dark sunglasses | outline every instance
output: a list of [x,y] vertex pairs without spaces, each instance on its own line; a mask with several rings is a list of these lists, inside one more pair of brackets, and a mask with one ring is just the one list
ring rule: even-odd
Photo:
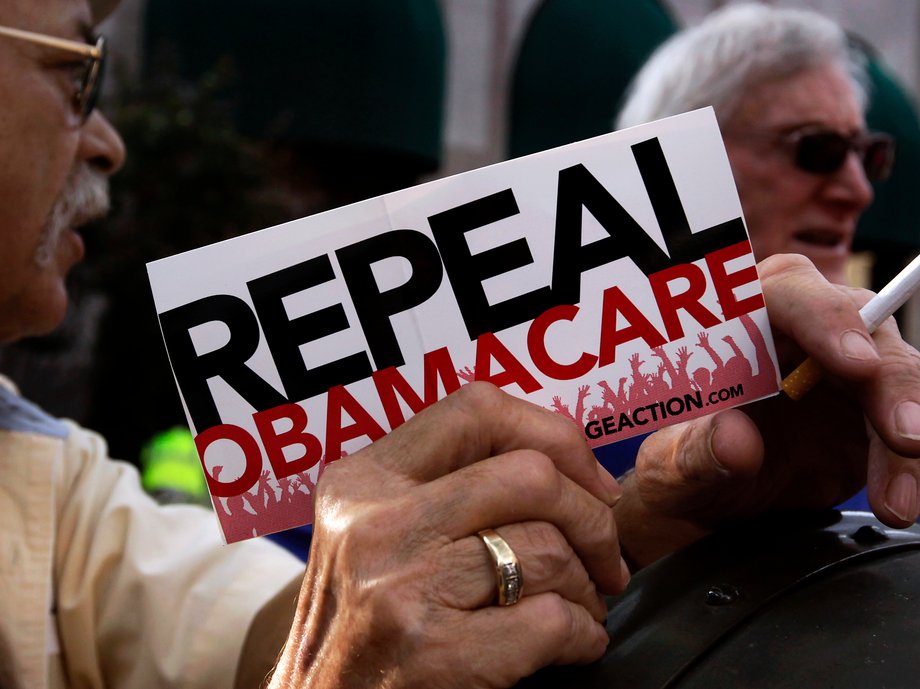
[[813,128],[804,128],[779,137],[777,141],[792,148],[794,164],[801,170],[815,174],[823,175],[835,173],[843,167],[851,150],[859,156],[868,181],[882,181],[889,176],[894,162],[895,145],[893,137],[883,133],[859,133],[851,135],[844,135],[833,130]]
[[95,107],[101,84],[107,53],[105,39],[100,35],[93,45],[28,31],[0,26],[0,35],[43,45],[80,55],[85,58],[83,67],[75,85],[75,90],[73,102],[74,109],[81,122],[85,122]]

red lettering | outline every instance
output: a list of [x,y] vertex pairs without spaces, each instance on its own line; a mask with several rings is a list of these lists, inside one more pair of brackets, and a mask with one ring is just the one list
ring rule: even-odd
[[[229,424],[220,424],[208,428],[195,437],[195,443],[205,471],[204,471],[211,495],[215,497],[231,497],[242,494],[253,486],[260,476],[262,469],[262,453],[257,443],[248,432],[241,427]],[[246,464],[242,475],[234,481],[223,482],[212,476],[204,466],[204,459],[206,451],[211,444],[219,440],[228,440],[236,444],[243,452]]]
[[[622,344],[640,338],[651,348],[663,345],[666,341],[653,325],[626,296],[618,287],[611,287],[604,291],[602,308],[599,356],[599,366],[603,367],[614,362],[616,358],[616,348]],[[616,328],[619,313],[630,324],[622,329]]]
[[[682,338],[684,334],[677,311],[682,308],[704,328],[713,327],[721,322],[718,317],[701,304],[699,300],[704,296],[707,287],[706,276],[702,269],[692,264],[679,264],[657,272],[649,276],[650,285],[657,303],[670,341]],[[680,294],[671,294],[668,286],[670,282],[683,277],[689,282],[687,289]]]
[[[306,432],[308,418],[304,409],[298,404],[289,403],[253,414],[254,421],[276,478],[282,478],[304,472],[312,467],[322,459],[322,445],[316,436]],[[303,455],[292,461],[285,459],[284,448],[297,445],[304,448]],[[275,422],[284,418],[291,422],[291,428],[279,434],[275,428]]]
[[584,352],[575,363],[569,364],[562,364],[551,358],[545,347],[546,333],[551,325],[561,320],[573,321],[579,310],[579,306],[571,305],[560,305],[547,310],[533,321],[528,331],[527,344],[529,353],[535,365],[541,372],[550,377],[559,380],[569,380],[581,377],[586,374],[596,365],[598,357]]
[[[517,384],[524,393],[535,392],[543,387],[539,383],[493,333],[485,333],[477,339],[477,346],[475,362],[476,379],[490,382],[499,387],[504,387],[511,384]],[[504,369],[496,374],[491,373],[492,358]]]
[[438,381],[443,385],[445,395],[459,389],[460,381],[447,346],[424,354],[424,399],[422,399],[394,366],[373,373],[373,381],[391,429],[397,428],[406,420],[396,396],[397,392],[413,413],[417,413],[438,400]]
[[[386,433],[382,428],[347,390],[344,386],[339,385],[329,389],[327,400],[326,439],[326,460],[327,464],[342,457],[342,446],[344,442],[358,437],[367,436],[372,442],[383,437]],[[342,425],[342,412],[347,413],[354,423]]]
[[762,293],[758,291],[757,294],[738,301],[735,296],[734,288],[758,281],[757,269],[753,266],[747,266],[732,273],[726,273],[725,264],[731,260],[752,253],[752,249],[749,241],[742,241],[706,255],[705,260],[709,269],[723,314],[723,318],[727,321],[760,308],[765,305]]

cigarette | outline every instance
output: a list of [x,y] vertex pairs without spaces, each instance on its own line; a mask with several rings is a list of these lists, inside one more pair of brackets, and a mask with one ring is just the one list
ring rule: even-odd
[[[920,256],[917,256],[900,272],[874,297],[860,309],[859,313],[870,334],[874,332],[882,323],[907,301],[920,286]],[[798,400],[812,388],[821,378],[822,373],[820,367],[809,357],[782,381],[781,388],[792,400]]]

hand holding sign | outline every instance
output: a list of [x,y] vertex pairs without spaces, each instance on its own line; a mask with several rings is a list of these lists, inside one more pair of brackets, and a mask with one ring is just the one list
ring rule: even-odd
[[[624,588],[629,576],[621,560],[611,506],[621,494],[616,482],[597,463],[574,424],[535,405],[509,396],[488,384],[472,383],[411,419],[393,433],[327,470],[318,486],[315,537],[292,633],[271,686],[438,686],[443,687],[508,686],[546,664],[591,661],[602,655],[608,641],[603,622],[607,611],[599,592],[616,593]],[[493,527],[519,557],[525,583],[521,601],[509,607],[495,607],[496,583],[492,562],[477,532]]]
[[868,478],[870,505],[884,523],[898,527],[912,524],[920,510],[917,487],[920,476],[920,451],[920,372],[917,352],[902,340],[891,320],[870,337],[857,311],[871,294],[830,284],[802,256],[778,255],[761,262],[759,269],[782,367],[789,371],[808,354],[828,373],[821,385],[797,402],[781,396],[661,430],[643,444],[634,474],[624,485],[624,498],[616,509],[624,546],[637,563],[645,564],[691,540],[728,519],[782,509],[833,507],[859,490]]
[[[310,481],[323,468],[381,438],[419,411],[473,379],[485,381],[576,421],[593,447],[774,394],[779,389],[758,277],[720,134],[711,110],[705,109],[414,187],[152,263],[148,267],[163,334],[224,536],[230,542],[308,522],[310,506],[287,501],[283,483],[297,476]],[[698,354],[691,377],[676,351],[694,343],[702,330],[712,335],[713,345]],[[626,377],[629,388],[614,394],[606,382]],[[268,490],[261,492],[257,481],[265,469],[271,473]]]

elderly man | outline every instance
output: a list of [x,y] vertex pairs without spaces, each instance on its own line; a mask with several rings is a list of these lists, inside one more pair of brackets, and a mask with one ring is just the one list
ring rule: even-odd
[[[192,512],[159,510],[138,492],[136,476],[125,466],[107,460],[102,439],[48,416],[14,394],[5,381],[0,384],[0,687],[189,685],[230,686],[239,669],[240,681],[253,683],[268,670],[290,620],[290,600],[296,593],[303,571],[298,562],[265,542],[244,550],[221,549],[212,525]],[[85,0],[7,0],[0,4],[0,90],[5,94],[0,139],[4,160],[0,174],[0,225],[4,264],[0,274],[0,343],[47,332],[59,324],[67,304],[64,277],[85,251],[78,227],[106,211],[106,177],[122,166],[124,145],[109,123],[94,108],[105,50],[104,41],[91,36],[92,23],[111,9],[97,2],[95,18]],[[259,655],[260,636],[280,625],[273,648]],[[237,667],[238,657],[251,657],[251,663]],[[257,625],[259,610],[265,615],[266,627]]]
[[[641,469],[624,489],[600,469],[575,425],[485,384],[471,384],[325,473],[316,495],[316,532],[308,570],[269,543],[253,542],[220,547],[210,513],[190,507],[161,508],[143,495],[132,468],[107,458],[102,438],[73,424],[53,419],[0,384],[0,687],[167,687],[256,686],[278,656],[270,686],[506,687],[545,664],[591,661],[607,644],[602,593],[617,593],[630,579],[619,546],[640,565],[686,542],[722,519],[747,511],[796,506],[826,506],[861,483],[867,458],[880,474],[913,475],[913,465],[898,455],[920,456],[920,371],[913,352],[889,324],[870,339],[856,312],[860,298],[833,288],[805,260],[778,256],[761,264],[765,295],[777,333],[787,337],[786,363],[810,353],[840,388],[833,408],[819,390],[794,408],[787,402],[720,414],[654,436],[643,448]],[[0,281],[0,342],[49,331],[60,320],[66,300],[63,279],[84,251],[78,227],[105,207],[104,179],[122,164],[122,142],[94,105],[105,47],[88,29],[106,14],[106,3],[81,0],[8,0],[0,4],[0,94],[3,98],[0,237],[6,250]],[[776,425],[785,425],[795,442],[763,443]],[[853,431],[853,416],[865,413],[869,438]],[[487,545],[510,562],[498,573]],[[916,513],[916,490],[901,506]]]
[[[808,257],[828,280],[842,285],[857,220],[874,196],[869,182],[885,178],[892,161],[892,142],[886,136],[866,133],[863,113],[866,102],[864,65],[860,55],[851,48],[841,28],[817,13],[758,5],[737,5],[709,15],[699,25],[679,33],[661,45],[637,75],[616,124],[624,127],[712,104],[721,127],[755,253],[759,260],[779,253],[797,253]],[[894,461],[889,472],[870,462],[868,480],[869,501],[878,515],[888,524],[904,526],[917,518],[915,465]],[[803,438],[797,443],[815,453],[823,451]],[[859,415],[852,417],[855,429],[862,434]],[[779,441],[767,437],[768,446]]]
[[892,142],[885,136],[866,133],[864,117],[867,78],[862,56],[850,47],[841,28],[818,13],[756,5],[736,5],[710,15],[699,25],[679,33],[661,45],[636,76],[616,123],[618,129],[712,104],[722,130],[755,253],[761,258],[778,253],[799,253],[808,257],[831,282],[842,284],[857,219],[874,198],[869,182],[884,178],[892,162]]

